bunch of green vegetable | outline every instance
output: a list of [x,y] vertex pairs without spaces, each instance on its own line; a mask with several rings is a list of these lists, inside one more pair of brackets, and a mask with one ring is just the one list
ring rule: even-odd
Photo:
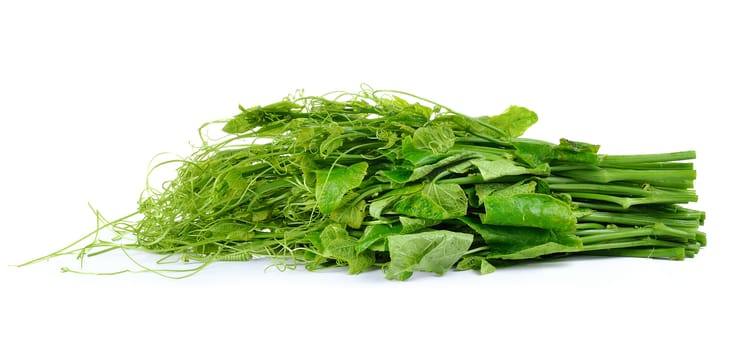
[[[175,179],[145,191],[135,213],[101,226],[89,236],[94,241],[83,247],[69,246],[47,257],[75,253],[82,257],[117,249],[145,251],[162,255],[160,262],[200,262],[199,267],[215,261],[243,261],[266,256],[281,267],[305,266],[309,270],[343,266],[353,275],[374,268],[382,269],[388,279],[405,280],[417,271],[477,270],[484,274],[511,263],[578,254],[680,259],[694,256],[707,241],[700,229],[706,214],[679,205],[698,200],[692,188],[696,173],[691,162],[694,151],[638,155],[599,155],[597,145],[563,139],[557,144],[522,138],[524,131],[538,120],[535,112],[513,105],[500,115],[473,118],[407,92],[363,90],[359,92],[332,94],[321,97],[291,96],[274,104],[241,109],[241,113],[223,123],[224,139],[204,142],[190,157],[180,160]],[[103,228],[115,232],[115,239],[105,240],[98,235]]]

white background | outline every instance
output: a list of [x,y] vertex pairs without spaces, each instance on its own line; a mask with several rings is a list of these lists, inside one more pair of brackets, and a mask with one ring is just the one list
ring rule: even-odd
[[[404,3],[384,0],[364,2],[274,2],[275,6],[211,2],[4,1],[0,6],[1,223],[0,349],[75,348],[86,349],[295,348],[539,348],[751,348],[752,303],[751,140],[754,88],[753,13],[743,1],[551,2],[449,2]],[[360,84],[413,92],[472,115],[497,113],[514,103],[538,112],[541,121],[526,136],[554,141],[562,137],[602,144],[604,153],[664,152],[691,149],[697,150],[699,208],[707,210],[709,245],[694,259],[678,262],[638,259],[572,259],[513,268],[482,276],[472,272],[451,272],[440,278],[419,273],[407,283],[385,281],[379,271],[349,277],[345,272],[265,271],[266,262],[214,265],[191,279],[169,280],[148,273],[104,277],[58,273],[61,266],[75,267],[73,260],[59,259],[19,269],[8,266],[48,253],[87,233],[95,224],[88,202],[112,219],[133,210],[144,183],[148,162],[158,152],[188,153],[202,123],[235,115],[238,103],[249,106],[274,102],[302,87],[309,94],[358,89]],[[86,262],[91,271],[124,268],[124,261],[105,256]]]

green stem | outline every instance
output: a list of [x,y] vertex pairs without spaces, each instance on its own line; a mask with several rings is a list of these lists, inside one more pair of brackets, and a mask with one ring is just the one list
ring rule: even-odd
[[488,160],[493,160],[510,157],[511,153],[507,150],[502,148],[498,148],[479,145],[467,144],[454,144],[451,150],[451,155],[453,151],[471,152],[476,154],[482,156]]
[[20,267],[32,264],[55,257],[71,253],[73,251],[66,251],[69,249],[87,239],[93,236],[98,234],[102,229],[118,224],[125,221],[130,218],[140,213],[138,212],[134,212],[124,216],[113,221],[107,222],[105,225],[99,226],[94,230],[82,237],[68,245],[60,249],[45,256],[35,259],[28,261],[16,266]]
[[606,228],[605,227],[605,226],[601,224],[597,223],[577,223],[576,227],[577,231],[577,235],[578,234],[578,230],[600,229]]
[[600,166],[619,165],[627,164],[648,163],[667,162],[671,161],[688,160],[695,159],[696,157],[695,151],[684,151],[680,152],[665,153],[653,154],[627,155],[600,155]]
[[567,192],[572,198],[583,199],[596,200],[618,204],[622,208],[628,208],[632,205],[631,198],[620,197],[603,194],[594,193]]
[[468,176],[446,179],[442,179],[437,181],[438,184],[457,184],[462,185],[471,184],[475,184],[486,183],[481,175],[472,175]]
[[653,225],[657,223],[661,223],[668,226],[696,230],[700,224],[695,220],[685,220],[658,218],[641,214],[625,213],[616,213],[595,211],[591,213],[578,218],[578,222],[593,222],[623,225],[635,225],[642,226]]
[[578,183],[550,183],[547,178],[550,189],[560,192],[586,192],[604,194],[611,194],[637,196],[645,196],[650,194],[650,192],[639,187],[632,186],[600,184]]
[[557,173],[557,175],[595,183],[599,183],[604,184],[619,181],[625,181],[634,182],[642,184],[651,184],[651,185],[685,189],[693,186],[693,181],[696,177],[696,170],[677,170],[673,169],[667,170],[649,170],[617,169],[605,168],[603,169],[583,169],[562,171]]
[[682,260],[687,257],[686,250],[682,247],[668,247],[664,248],[630,248],[614,249],[594,251],[588,251],[581,253],[585,255],[609,256],[628,257],[651,258],[669,259],[674,260]]
[[606,229],[581,230],[576,232],[584,244],[592,244],[616,240],[641,237],[670,239],[684,242],[693,241],[695,238],[695,233],[673,228],[660,224],[657,224],[651,227],[629,228],[624,227],[620,228]]
[[578,252],[584,252],[605,250],[621,248],[644,247],[680,247],[685,249],[685,243],[670,242],[651,238],[643,238],[641,239],[618,242],[611,242],[587,245],[586,245]]
[[574,201],[571,203],[579,208],[584,208],[605,211],[651,215],[654,217],[670,219],[695,220],[701,223],[705,217],[705,212],[681,207],[676,204],[665,205],[664,203],[657,206],[644,206],[639,208],[635,207],[631,208],[625,208],[621,206],[605,203]]
[[692,162],[659,162],[657,163],[638,163],[616,164],[607,164],[609,165],[602,164],[601,166],[610,168],[623,169],[648,170],[693,170],[694,167]]
[[487,250],[490,248],[487,246],[481,246],[476,248],[468,250],[464,255],[471,255],[478,252]]
[[[666,204],[694,202],[699,198],[693,190],[642,188],[634,186],[579,183],[555,183],[549,185],[550,189],[559,192],[567,193],[575,198],[600,200],[617,204],[621,206],[625,209],[633,205],[644,204]],[[629,197],[616,197],[611,195],[623,195]]]
[[568,192],[569,195],[573,198],[599,200],[614,203],[620,205],[622,208],[627,209],[634,205],[649,204],[668,204],[693,202],[697,199],[696,195],[675,195],[671,194],[663,195],[658,195],[641,198],[633,198],[621,197],[592,193]]
[[388,184],[379,184],[372,186],[365,189],[351,202],[353,203],[357,203],[371,195],[392,189],[392,185]]

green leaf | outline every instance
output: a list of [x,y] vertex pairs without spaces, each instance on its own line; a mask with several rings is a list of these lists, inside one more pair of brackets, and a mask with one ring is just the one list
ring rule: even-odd
[[403,184],[408,182],[412,175],[412,170],[406,168],[396,167],[389,170],[381,170],[376,172],[375,176],[379,181],[388,183],[399,184]]
[[339,225],[331,224],[324,228],[321,232],[319,236],[321,244],[322,244],[323,248],[327,246],[333,241],[337,239],[346,239],[349,235],[347,230]]
[[527,139],[516,139],[513,143],[517,150],[516,155],[523,161],[531,166],[537,166],[552,160],[580,163],[592,164],[597,165],[600,160],[597,152],[601,146],[582,142],[572,141],[565,139],[561,139],[559,144],[555,145],[544,141]]
[[450,168],[461,163],[465,160],[473,158],[477,155],[473,153],[469,152],[465,152],[456,154],[444,158],[435,162],[414,168],[409,177],[403,182],[412,182],[421,179],[430,174],[444,168]]
[[559,145],[555,147],[555,149],[575,152],[594,153],[598,153],[600,146],[598,145],[583,142],[573,141],[561,137]]
[[[352,228],[356,229],[360,228],[365,217],[366,201],[362,200],[357,203],[350,205],[343,205],[334,210],[331,214],[331,219],[336,222],[347,225]],[[348,202],[349,195],[346,195],[343,201]],[[353,192],[349,193],[353,195]]]
[[319,149],[320,155],[324,158],[336,151],[343,145],[344,138],[340,136],[344,133],[344,129],[340,126],[336,124],[330,124],[317,130],[318,133],[321,133],[324,138],[319,145]]
[[413,217],[426,219],[441,220],[456,218],[465,215],[467,210],[468,200],[464,191],[459,184],[446,184],[428,183],[423,186],[421,191],[403,197],[395,203],[393,207],[394,211],[400,214]]
[[446,157],[446,154],[438,154],[426,149],[420,149],[415,146],[412,136],[407,136],[402,140],[401,147],[401,157],[407,160],[415,166],[419,166],[433,163]]
[[565,139],[561,139],[559,145],[553,148],[552,159],[557,160],[570,162],[583,163],[595,165],[599,164],[600,160],[597,153],[600,147],[601,146],[582,142],[572,141]]
[[375,135],[377,139],[384,142],[384,146],[380,147],[380,149],[388,149],[392,147],[396,143],[399,141],[399,136],[395,132],[385,129],[378,129]]
[[570,232],[575,231],[576,217],[568,204],[549,195],[536,193],[527,193],[508,195],[493,193],[485,198],[484,202],[485,214],[480,215],[483,223],[494,225],[531,227],[554,230],[560,232]]
[[487,259],[510,259],[514,260],[535,258],[544,255],[556,253],[573,252],[579,251],[583,245],[581,241],[574,233],[562,232],[557,232],[550,229],[543,229],[527,227],[502,226],[481,224],[467,217],[459,218],[482,237],[489,247],[489,252],[486,256]]
[[442,154],[447,152],[455,144],[455,136],[452,128],[446,125],[434,125],[417,128],[413,136],[413,145],[416,149],[430,152],[434,154]]
[[372,251],[368,251],[357,254],[356,259],[348,261],[349,267],[349,274],[358,274],[373,266],[376,261],[375,253]]
[[222,221],[211,224],[206,230],[210,234],[210,238],[215,239],[238,242],[239,241],[247,241],[253,239],[255,234],[251,225],[244,223],[232,221]]
[[287,99],[267,105],[261,108],[263,112],[269,115],[288,115],[295,111],[299,111],[304,107],[296,103]]
[[385,196],[378,199],[374,200],[369,203],[369,215],[374,218],[377,219],[381,218],[383,211],[392,206],[400,197],[398,196]]
[[470,247],[473,240],[473,235],[464,233],[441,230],[411,234],[391,236],[387,237],[391,260],[385,273],[387,279],[396,280],[406,280],[416,271],[423,271],[432,272],[442,275],[452,267]]
[[497,269],[483,257],[479,256],[466,256],[459,261],[456,266],[456,270],[461,271],[470,270],[474,270],[479,271],[481,275],[488,274],[493,272]]
[[307,233],[305,237],[311,244],[317,252],[322,253],[324,252],[324,246],[321,239],[321,232],[315,231],[310,231],[312,232]]
[[475,186],[468,186],[464,188],[463,188],[465,193],[468,199],[468,207],[472,209],[476,209],[480,208],[481,204],[477,195],[477,191]]
[[230,120],[224,125],[222,130],[227,133],[233,134],[237,134],[245,132],[250,130],[255,127],[248,121],[247,121],[243,113],[236,116]]
[[258,126],[264,126],[277,121],[289,120],[293,112],[300,112],[303,107],[289,100],[285,100],[262,107],[258,106],[247,109],[239,106],[242,112],[226,123],[222,130],[225,132],[235,134],[246,132]]
[[399,234],[409,234],[440,223],[440,221],[405,217],[401,216],[399,219],[400,223],[390,224],[380,224],[367,226],[362,237],[358,241],[356,249],[359,252],[369,249],[374,249],[375,245],[379,245],[386,237]]
[[479,205],[483,204],[486,197],[493,193],[504,189],[513,186],[506,183],[483,183],[474,185],[474,192],[476,196]]
[[513,184],[495,183],[484,183],[475,185],[477,196],[480,204],[483,204],[486,198],[493,193],[499,196],[508,196],[516,194],[529,193],[535,193],[536,189],[537,183],[533,181],[526,181]]
[[539,140],[525,139],[515,139],[513,143],[516,149],[516,156],[530,166],[538,166],[547,163],[552,157],[553,149],[555,145],[551,143]]
[[360,162],[345,168],[336,168],[325,170],[316,170],[316,181],[315,194],[320,211],[324,214],[328,214],[334,211],[340,205],[343,198],[348,191],[357,187],[360,185],[366,173],[368,165],[366,162]]
[[327,251],[337,260],[345,261],[348,265],[349,269],[349,274],[357,274],[362,272],[374,264],[375,260],[374,252],[370,251],[356,252],[356,240],[352,238],[350,239],[336,239],[326,246]]
[[510,138],[509,134],[505,130],[501,130],[488,122],[492,118],[487,117],[471,118],[463,115],[453,114],[446,114],[435,117],[432,121],[433,124],[456,124],[452,129],[461,130],[477,136],[483,136],[504,142],[508,142]]
[[472,169],[472,165],[470,160],[466,160],[457,163],[448,167],[443,171],[452,174],[463,174],[468,172],[471,167]]
[[378,104],[378,108],[382,115],[393,118],[410,121],[423,124],[427,122],[433,112],[433,109],[418,103],[411,104],[407,101],[397,96],[390,96],[379,99]]
[[442,221],[436,220],[425,219],[419,218],[415,218],[400,216],[399,219],[402,228],[401,233],[404,234],[413,233],[428,227],[430,227],[438,224]]
[[504,158],[492,161],[477,159],[471,161],[472,164],[477,167],[484,181],[490,181],[498,179],[505,176],[510,176],[526,174],[549,176],[549,165],[546,163],[540,165],[535,168],[527,168],[516,164],[513,160],[505,159]]
[[538,118],[536,113],[526,108],[513,105],[501,114],[490,117],[488,122],[492,125],[503,131],[508,133],[512,137],[518,137],[524,134],[527,129],[538,121]]
[[384,239],[389,236],[401,234],[402,228],[400,224],[393,225],[385,224],[379,224],[367,226],[362,237],[358,241],[356,247],[356,252],[363,252]]
[[491,273],[495,271],[496,270],[495,266],[491,264],[485,259],[483,259],[481,263],[480,269],[480,273],[483,275]]
[[421,185],[412,185],[410,186],[402,187],[388,192],[376,199],[372,200],[369,204],[369,215],[376,219],[380,218],[384,210],[388,209],[403,196],[421,191],[424,187]]
[[266,208],[264,209],[260,209],[254,210],[251,214],[251,220],[254,222],[259,222],[264,221],[270,218],[273,212],[274,211],[270,208]]
[[357,240],[349,235],[345,229],[336,225],[330,225],[322,231],[320,237],[323,248],[322,254],[328,257],[333,258],[337,260],[346,262],[349,267],[349,274],[358,274],[375,263],[374,251],[357,251]]

